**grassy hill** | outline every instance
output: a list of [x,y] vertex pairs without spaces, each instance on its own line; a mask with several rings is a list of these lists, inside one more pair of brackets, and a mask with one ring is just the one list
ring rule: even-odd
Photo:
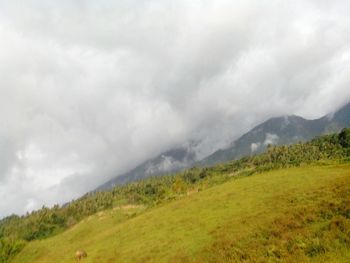
[[350,241],[350,203],[349,199],[350,155],[350,129],[344,129],[341,133],[323,136],[304,143],[285,146],[269,146],[265,153],[218,165],[208,168],[195,167],[174,175],[165,175],[118,186],[111,191],[90,193],[63,206],[45,207],[22,216],[12,215],[0,220],[0,263],[15,262],[74,262],[74,250],[83,249],[89,252],[85,262],[330,262],[347,261]]
[[12,261],[21,263],[58,262],[74,262],[74,252],[81,247],[89,254],[82,262],[350,262],[350,164],[325,163],[294,168],[286,168],[231,180],[199,192],[193,191],[189,192],[180,199],[150,208],[143,206],[117,206],[89,217],[63,233],[47,239],[30,242]]

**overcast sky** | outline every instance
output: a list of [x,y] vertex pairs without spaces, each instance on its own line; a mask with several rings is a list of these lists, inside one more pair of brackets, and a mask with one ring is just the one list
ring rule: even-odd
[[21,213],[46,205],[68,201],[96,187],[111,177],[126,171],[143,161],[175,146],[193,140],[200,141],[200,154],[205,155],[223,146],[255,125],[273,116],[295,114],[308,118],[316,118],[336,109],[350,100],[350,0],[330,0],[244,0],[240,1],[226,0],[171,0],[65,1],[19,1],[9,0],[0,3],[0,217],[13,213]]

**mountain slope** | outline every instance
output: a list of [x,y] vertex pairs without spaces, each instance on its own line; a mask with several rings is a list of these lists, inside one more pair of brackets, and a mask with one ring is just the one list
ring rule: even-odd
[[[11,262],[16,257],[21,257],[19,262],[53,261],[44,256],[52,251],[62,250],[69,254],[69,245],[75,246],[80,244],[81,248],[89,248],[89,254],[99,247],[98,258],[92,258],[90,262],[105,262],[105,257],[101,253],[107,248],[106,253],[114,247],[113,239],[118,240],[116,251],[123,243],[128,253],[132,256],[134,248],[141,251],[141,255],[135,254],[136,258],[130,261],[164,261],[156,256],[159,251],[172,262],[191,261],[186,253],[178,259],[178,253],[172,258],[175,242],[186,243],[186,249],[190,249],[194,246],[203,245],[198,252],[193,251],[194,262],[236,262],[244,258],[248,262],[281,262],[281,256],[288,262],[310,262],[309,257],[321,257],[319,262],[325,262],[324,253],[328,257],[332,255],[339,261],[344,256],[336,254],[343,251],[347,253],[350,246],[349,232],[350,224],[349,181],[338,181],[340,175],[349,176],[350,166],[350,129],[343,129],[341,133],[322,136],[305,143],[270,147],[262,154],[206,168],[192,168],[174,175],[155,177],[117,187],[111,191],[90,193],[62,207],[43,208],[21,217],[14,215],[0,221],[0,262]],[[129,257],[120,259],[116,253],[108,257],[107,262],[124,261],[129,262]],[[256,227],[245,236],[241,236],[249,222]],[[24,256],[18,256],[22,249],[29,249],[36,244],[44,245],[25,252]],[[197,234],[209,233],[209,240],[197,239]],[[139,217],[141,218],[138,224],[128,228],[128,223]],[[288,172],[288,177],[282,182],[276,177]],[[321,181],[324,175],[335,181],[326,183]],[[128,232],[113,232],[118,225]],[[68,242],[65,247],[55,246],[55,242]],[[247,180],[251,182],[241,188],[236,186]],[[267,192],[271,194],[271,202],[263,198]],[[262,214],[270,216],[271,221],[263,221]],[[260,213],[245,218],[251,211]],[[78,232],[74,232],[84,222],[84,227]],[[149,251],[147,247],[156,245],[156,249]],[[46,247],[49,241],[54,239],[54,243]],[[238,232],[232,232],[231,226],[235,227]],[[224,193],[223,199],[215,199]],[[152,217],[153,211],[161,211]],[[158,231],[170,228],[166,233]],[[96,225],[85,224],[91,221]],[[207,229],[214,226],[215,230]],[[261,200],[262,206],[257,206]],[[111,235],[112,240],[105,235]],[[74,237],[68,236],[73,232]],[[282,218],[277,215],[283,214]]]
[[346,262],[350,259],[349,240],[346,230],[350,224],[350,220],[345,215],[349,208],[347,197],[350,190],[350,165],[309,166],[278,170],[227,182],[200,192],[185,196],[182,199],[149,209],[135,206],[119,207],[99,213],[90,217],[64,233],[48,239],[31,242],[14,258],[13,263],[44,263],[74,262],[74,254],[77,249],[85,249],[88,256],[83,262],[240,262],[312,262]]
[[350,103],[333,114],[329,114],[319,119],[312,120],[308,120],[298,116],[288,116],[272,118],[257,126],[234,142],[227,148],[219,150],[199,162],[199,165],[204,166],[209,166],[218,163],[241,158],[242,157],[263,152],[269,144],[274,144],[278,145],[295,143],[301,141],[306,141],[323,134],[335,132],[339,132],[342,128],[350,126]]
[[122,175],[118,176],[114,178],[102,185],[97,188],[96,191],[101,191],[110,189],[117,185],[126,183],[134,181],[152,176],[156,176],[169,173],[173,173],[179,171],[183,169],[191,166],[196,160],[196,156],[195,152],[192,148],[191,144],[172,149],[159,155],[156,157],[145,162],[128,172]]
[[192,144],[188,144],[165,152],[152,159],[148,160],[125,174],[117,176],[97,188],[96,191],[101,191],[110,189],[118,185],[153,176],[177,172],[195,165],[202,166],[210,166],[214,164],[236,159],[246,156],[263,152],[269,143],[278,145],[285,144],[289,144],[301,141],[306,141],[323,134],[341,131],[342,128],[350,126],[350,103],[336,112],[315,120],[308,120],[298,116],[288,116],[272,118],[257,126],[234,142],[227,149],[221,149],[200,161],[197,160],[195,151]]

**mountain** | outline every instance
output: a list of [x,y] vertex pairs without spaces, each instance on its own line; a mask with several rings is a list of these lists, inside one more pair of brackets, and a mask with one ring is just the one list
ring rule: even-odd
[[275,145],[295,143],[301,141],[306,141],[320,135],[340,131],[342,128],[350,126],[350,103],[334,113],[331,113],[321,118],[313,120],[308,120],[295,115],[272,118],[257,126],[232,143],[228,148],[219,150],[210,155],[199,162],[198,165],[203,166],[209,166],[218,163],[241,158],[241,157],[260,153],[264,151],[269,144],[275,144]]
[[[195,167],[173,176],[163,176],[122,186],[117,191],[90,193],[64,206],[45,207],[22,216],[13,215],[0,220],[0,262],[31,262],[72,262],[76,249],[84,251],[88,262],[199,262],[325,262],[348,262],[350,251],[349,247],[350,205],[348,198],[350,187],[350,129],[344,129],[341,133],[318,137],[308,143],[270,148],[263,154],[206,168]],[[296,116],[285,118],[283,128],[285,137],[265,136],[263,143],[267,144],[300,133],[326,131],[330,129],[338,129],[347,122],[348,109],[344,108],[336,113],[311,122]],[[153,159],[157,171],[164,170],[164,160],[171,157],[183,163],[194,158],[191,148],[184,147]],[[258,128],[274,127],[280,124],[280,118],[274,118]],[[150,166],[144,165],[144,174]]]
[[132,185],[123,185],[116,191],[91,193],[73,201],[65,207],[55,206],[51,208],[45,207],[22,216],[13,215],[0,220],[0,262],[24,263],[47,262],[72,262],[75,249],[83,250],[88,257],[86,262],[177,262],[260,262],[348,262],[350,254],[349,244],[350,206],[348,195],[350,188],[350,127],[337,134],[321,136],[307,143],[269,148],[265,153],[206,168],[195,167],[172,176],[161,176],[136,182]]
[[196,154],[194,149],[196,145],[192,143],[188,143],[165,152],[141,164],[127,173],[117,176],[99,187],[95,191],[101,191],[110,189],[117,185],[126,183],[148,177],[177,172],[192,166],[210,166],[214,164],[236,159],[246,156],[257,154],[263,152],[269,144],[273,144],[277,145],[284,144],[289,144],[301,141],[306,141],[323,134],[341,131],[342,128],[350,126],[350,103],[334,113],[328,114],[321,118],[313,120],[308,120],[295,115],[272,118],[257,126],[232,143],[225,149],[220,149],[202,160],[198,161]]
[[156,157],[146,161],[130,171],[122,175],[116,177],[110,180],[96,189],[96,191],[101,191],[105,190],[110,189],[117,185],[122,184],[152,176],[156,176],[169,173],[174,173],[178,171],[182,170],[191,166],[195,163],[196,159],[196,154],[193,148],[195,144],[188,143],[188,144],[175,148],[161,154]]

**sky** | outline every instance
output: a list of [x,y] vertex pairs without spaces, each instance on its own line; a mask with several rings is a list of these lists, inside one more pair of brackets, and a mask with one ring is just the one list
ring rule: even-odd
[[275,116],[295,114],[308,118],[316,118],[335,110],[350,101],[350,0],[190,0],[147,0],[91,1],[87,0],[31,1],[3,0],[0,6],[0,217],[14,213],[21,214],[41,207],[69,201],[95,188],[112,177],[127,171],[144,161],[176,146],[191,141],[199,142],[198,156],[203,157],[227,144],[262,121]]

